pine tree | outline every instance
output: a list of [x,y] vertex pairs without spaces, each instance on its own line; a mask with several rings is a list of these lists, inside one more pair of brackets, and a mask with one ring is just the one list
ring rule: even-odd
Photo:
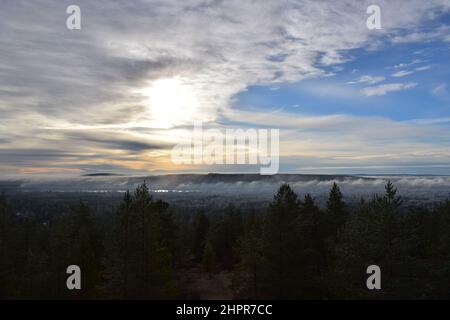
[[395,188],[393,184],[389,179],[387,183],[385,186],[385,198],[389,206],[396,208],[400,206],[402,202],[401,197],[397,196],[397,188]]
[[296,290],[298,271],[295,265],[297,261],[298,238],[297,233],[296,220],[299,214],[299,202],[295,193],[288,184],[283,184],[279,189],[272,202],[269,206],[264,225],[264,241],[267,245],[266,256],[268,260],[269,268],[267,283],[272,296],[280,299],[289,297],[293,290]]
[[265,254],[266,252],[266,248],[264,242],[258,229],[257,225],[253,225],[247,235],[239,241],[238,250],[240,257],[240,261],[236,266],[232,276],[232,285],[235,297],[243,299],[260,299],[264,297],[266,288],[265,287],[268,269],[268,262]]
[[343,196],[337,184],[333,182],[333,185],[330,191],[328,199],[326,205],[326,221],[329,228],[329,234],[335,242],[337,235],[338,231],[340,230],[346,221],[347,217],[346,206],[343,200]]
[[204,251],[206,243],[207,236],[209,229],[210,224],[209,220],[204,211],[198,211],[196,215],[194,216],[193,221],[193,229],[192,227],[193,237],[192,252],[196,261],[201,261]]
[[320,283],[328,271],[328,255],[326,242],[327,234],[327,228],[324,214],[321,209],[317,206],[314,199],[310,194],[306,194],[304,198],[300,203],[300,213],[297,219],[298,237],[298,247],[300,262],[302,269],[299,285],[303,292],[299,291],[302,296],[305,295],[306,290],[311,297],[323,297],[326,293],[322,289]]
[[68,261],[73,261],[67,265],[74,264],[79,265],[83,273],[83,290],[80,292],[83,298],[93,298],[97,296],[101,278],[100,277],[103,267],[102,262],[103,250],[101,237],[94,218],[88,206],[81,202],[72,208],[68,218],[68,222],[70,229],[68,230],[71,237],[70,246],[68,252],[71,254],[67,256]]
[[128,299],[130,266],[131,237],[133,220],[132,213],[133,199],[128,189],[124,195],[117,212],[114,228],[114,246],[112,250],[115,258],[113,260],[113,271],[114,286],[120,288],[122,298]]
[[[400,286],[399,279],[403,278],[404,268],[412,268],[406,264],[408,255],[404,248],[406,243],[401,241],[401,231],[405,226],[399,226],[400,216],[398,210],[401,203],[400,197],[396,195],[397,191],[390,181],[385,185],[385,192],[383,196],[375,195],[369,203],[361,203],[357,212],[351,217],[338,238],[337,258],[335,267],[346,289],[341,294],[357,297],[396,297],[396,288]],[[384,285],[381,291],[371,293],[361,287],[365,276],[364,272],[366,267],[373,264],[380,266],[383,271]],[[411,233],[405,230],[404,233]]]
[[18,223],[17,218],[14,214],[3,192],[0,196],[0,299],[13,298],[18,294],[17,281],[18,276],[16,273],[15,253],[17,248],[18,243],[17,234],[16,234]]
[[218,260],[227,268],[231,268],[237,259],[233,250],[236,246],[238,239],[242,236],[243,230],[243,217],[241,211],[230,204],[225,210],[224,214],[219,216],[212,221],[211,232],[211,242]]
[[214,250],[210,241],[208,240],[206,243],[202,259],[202,263],[204,271],[210,276],[213,270],[215,262],[216,259]]
[[128,257],[128,265],[131,270],[128,279],[129,286],[128,293],[128,297],[142,299],[172,297],[176,294],[173,279],[173,265],[172,256],[167,246],[168,242],[164,235],[164,224],[161,219],[162,211],[167,210],[168,205],[161,201],[154,201],[145,182],[137,187],[132,198],[131,207],[131,212],[129,220],[129,230],[130,245]]

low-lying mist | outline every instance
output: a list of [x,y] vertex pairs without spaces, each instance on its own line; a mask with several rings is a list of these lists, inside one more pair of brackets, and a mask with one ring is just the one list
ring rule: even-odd
[[28,179],[0,181],[0,190],[9,193],[37,192],[54,193],[121,193],[127,190],[133,190],[145,181],[153,194],[157,197],[180,204],[194,206],[211,202],[218,205],[231,200],[236,203],[265,203],[271,200],[276,191],[282,183],[289,183],[294,190],[301,196],[307,193],[312,194],[320,204],[324,204],[329,190],[334,182],[338,183],[345,198],[350,203],[356,202],[362,197],[369,198],[376,193],[380,194],[384,192],[384,186],[388,180],[392,181],[398,189],[398,193],[403,197],[404,205],[429,204],[445,200],[449,197],[450,189],[450,176],[347,176],[282,174],[271,176],[264,176],[248,174],[182,174],[180,175],[170,175],[139,177],[111,176],[88,176],[66,179]]

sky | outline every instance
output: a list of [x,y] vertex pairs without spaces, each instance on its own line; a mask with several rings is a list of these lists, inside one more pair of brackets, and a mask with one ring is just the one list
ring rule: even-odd
[[[300,0],[221,1],[175,0],[98,1],[1,0],[0,6],[0,177],[81,175],[102,172],[136,175],[187,172],[259,172],[258,167],[241,165],[179,165],[170,160],[174,145],[187,140],[195,122],[201,121],[208,128],[225,129],[275,128],[280,130],[280,173],[393,174],[450,174],[450,0],[330,1]],[[66,27],[67,7],[75,4],[81,8],[81,30],[70,30]],[[381,29],[370,30],[366,25],[367,6],[377,4],[381,10]]]

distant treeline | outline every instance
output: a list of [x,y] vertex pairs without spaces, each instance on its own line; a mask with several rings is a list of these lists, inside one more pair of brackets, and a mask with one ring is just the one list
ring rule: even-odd
[[[43,207],[22,215],[15,211],[4,194],[0,195],[0,299],[194,299],[199,297],[186,274],[194,266],[206,275],[224,274],[228,276],[230,289],[235,299],[337,299],[450,298],[450,201],[438,204],[433,209],[419,207],[400,210],[401,199],[392,183],[388,182],[383,195],[375,195],[369,200],[361,199],[357,208],[351,210],[347,207],[337,184],[332,186],[325,208],[319,208],[310,194],[299,197],[286,183],[281,186],[264,213],[251,210],[243,211],[231,204],[220,214],[199,211],[174,214],[167,203],[152,197],[145,183],[132,192],[126,192],[119,206],[102,214],[81,201],[64,212],[47,212]],[[82,271],[82,290],[68,290],[66,286],[66,268],[70,265],[79,265]],[[366,286],[366,268],[370,265],[379,265],[382,273],[382,290],[368,290]]]

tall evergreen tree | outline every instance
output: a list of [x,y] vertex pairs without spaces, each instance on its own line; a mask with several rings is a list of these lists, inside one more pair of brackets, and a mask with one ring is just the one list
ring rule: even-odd
[[193,234],[192,253],[197,261],[201,261],[204,251],[206,245],[207,237],[210,225],[209,220],[204,211],[200,210],[196,214],[193,219],[193,226],[192,230]]
[[236,247],[237,243],[243,232],[243,217],[241,211],[230,204],[225,210],[225,213],[214,219],[211,228],[211,241],[216,255],[226,268],[231,268],[237,260],[235,256],[234,248]]
[[256,225],[253,225],[247,235],[239,241],[238,251],[240,255],[241,260],[236,266],[232,276],[232,285],[235,297],[246,299],[260,299],[266,297],[266,283],[268,268],[268,262],[265,254],[266,252],[266,248],[261,235]]
[[14,214],[8,202],[4,193],[0,194],[0,299],[13,298],[19,294],[17,284],[18,275],[16,273],[17,259],[16,255],[17,251],[18,241],[17,235],[18,219]]
[[269,209],[265,219],[264,230],[264,240],[267,245],[267,249],[266,256],[268,260],[269,268],[267,283],[273,297],[281,299],[290,297],[293,291],[296,291],[297,286],[296,279],[298,275],[295,265],[297,258],[298,239],[297,234],[296,220],[299,214],[299,202],[297,196],[288,184],[283,184],[279,189],[273,200],[269,205]]
[[346,221],[347,217],[346,206],[343,200],[343,196],[338,185],[334,182],[329,194],[329,196],[326,205],[326,221],[329,232],[329,234],[335,242],[337,235],[338,231],[340,230]]
[[175,297],[176,291],[173,275],[173,256],[169,247],[171,241],[168,237],[172,236],[172,232],[168,230],[171,224],[170,216],[166,212],[168,208],[167,203],[160,201],[154,201],[149,192],[147,185],[143,183],[137,187],[133,195],[128,192],[125,194],[118,211],[115,230],[115,247],[118,251],[117,258],[112,260],[112,268],[114,283],[121,287],[119,296],[123,298],[145,299],[150,298],[168,298]]

